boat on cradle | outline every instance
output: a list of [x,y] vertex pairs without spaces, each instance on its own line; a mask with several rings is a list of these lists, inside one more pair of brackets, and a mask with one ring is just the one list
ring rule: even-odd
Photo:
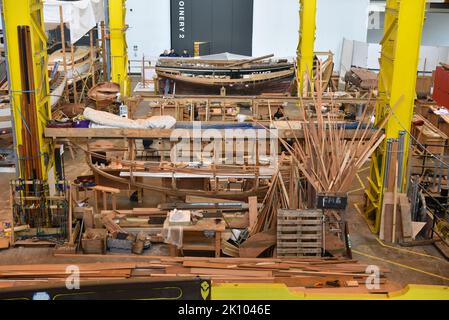
[[161,80],[159,87],[163,92],[165,85],[165,80],[168,79],[175,83],[172,90],[179,94],[219,93],[221,88],[225,88],[227,93],[244,94],[277,93],[285,93],[289,91],[293,83],[295,71],[294,64],[286,59],[273,59],[273,55],[268,55],[263,57],[255,58],[227,53],[191,58],[160,58],[156,66],[156,73]]

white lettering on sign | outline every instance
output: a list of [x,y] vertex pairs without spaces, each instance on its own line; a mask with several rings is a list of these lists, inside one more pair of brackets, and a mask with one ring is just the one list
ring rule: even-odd
[[184,39],[185,37],[185,1],[179,1],[178,4],[179,9],[178,12],[178,19],[179,39]]

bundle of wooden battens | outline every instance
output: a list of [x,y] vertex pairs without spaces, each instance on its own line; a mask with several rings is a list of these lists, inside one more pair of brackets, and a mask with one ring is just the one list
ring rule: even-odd
[[[317,258],[259,259],[244,258],[170,257],[148,257],[140,256],[133,262],[110,262],[110,259],[122,259],[130,257],[120,255],[107,257],[103,255],[90,255],[88,259],[95,258],[99,263],[76,263],[79,268],[81,281],[101,281],[105,282],[120,279],[172,279],[193,278],[197,276],[209,278],[216,283],[234,282],[239,283],[282,283],[290,287],[332,288],[337,287],[358,287],[364,290],[366,279],[371,275],[366,272],[367,266],[352,260],[327,259]],[[41,264],[39,265],[0,265],[0,287],[6,287],[15,281],[17,285],[23,285],[56,281],[66,281],[66,267],[70,264]],[[385,290],[385,285],[388,284],[385,274],[388,270],[382,269],[380,273],[381,290]],[[55,258],[75,258],[80,256],[67,254]]]
[[[279,137],[281,143],[293,158],[295,164],[315,190],[320,193],[343,193],[348,191],[355,177],[354,173],[361,169],[374,152],[381,144],[385,137],[384,128],[393,113],[389,112],[381,119],[377,119],[376,127],[371,126],[372,113],[368,113],[369,107],[365,107],[363,112],[351,139],[347,140],[347,126],[332,120],[330,114],[325,115],[322,111],[325,106],[323,102],[323,93],[318,85],[312,110],[306,111],[306,107],[299,97],[299,110],[306,121],[302,125],[305,137],[300,140],[295,134],[293,144]],[[334,110],[338,107],[331,102],[330,109]],[[311,117],[310,113],[314,113],[317,117]],[[370,138],[368,133],[374,131]],[[401,97],[396,105],[402,102]],[[393,111],[396,106],[390,106]],[[291,123],[286,121],[291,128]]]

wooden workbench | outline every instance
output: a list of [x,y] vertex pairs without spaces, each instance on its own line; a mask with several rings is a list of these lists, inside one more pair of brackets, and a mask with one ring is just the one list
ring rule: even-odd
[[[168,217],[164,223],[163,229],[177,228],[181,228],[183,233],[182,245],[181,249],[184,253],[184,251],[215,251],[215,257],[220,257],[221,249],[221,237],[226,228],[226,223],[222,220],[218,223],[216,223],[216,220],[212,218],[211,219],[207,218],[200,220],[195,224],[187,226],[169,226]],[[212,239],[207,238],[204,234],[205,231],[213,231],[215,234],[214,238]]]

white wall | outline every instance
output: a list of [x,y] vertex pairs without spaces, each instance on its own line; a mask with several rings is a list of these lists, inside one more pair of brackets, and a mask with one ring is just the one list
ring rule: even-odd
[[[427,46],[449,46],[449,13],[427,12],[422,35],[422,45]],[[381,29],[371,30],[368,31],[367,42],[372,43],[379,43],[383,37],[384,29],[384,19],[385,13],[380,11],[380,21]]]
[[[299,18],[299,0],[254,0],[253,54],[255,56],[260,56],[266,54],[273,53],[277,56],[288,56],[292,57],[296,56],[296,50],[298,42]],[[366,41],[367,31],[368,15],[367,10],[370,0],[317,0],[317,23],[315,51],[332,51],[335,55],[337,69],[340,64],[340,60],[343,38],[362,41]]]
[[[141,59],[144,54],[146,58],[153,57],[158,57],[165,49],[169,49],[171,45],[170,14],[170,0],[127,0],[126,4],[127,10],[126,20],[130,27],[127,32],[127,38],[129,58],[131,60]],[[134,51],[134,46],[137,46],[137,51]]]
[[368,15],[367,9],[369,4],[369,0],[317,0],[317,28],[315,48],[316,51],[326,51],[331,50],[335,55],[335,69],[339,70],[343,39],[350,39],[365,42],[367,37]]
[[298,32],[299,28],[299,0],[254,0],[253,35],[253,56],[261,56],[272,53],[279,57],[291,57],[296,56],[296,52],[299,36]]
[[[344,51],[348,52],[347,57],[352,56],[347,62],[345,58],[345,65],[341,68],[348,68],[348,66],[355,66],[363,68],[367,68],[377,70],[380,68],[379,61],[381,49],[380,44],[372,43],[368,44],[364,42],[346,40],[345,43]],[[449,55],[449,46],[421,46],[418,69],[421,72],[425,71],[427,72],[435,70],[439,63],[446,60]]]
[[429,46],[449,46],[449,13],[427,13],[422,36],[422,45]]

